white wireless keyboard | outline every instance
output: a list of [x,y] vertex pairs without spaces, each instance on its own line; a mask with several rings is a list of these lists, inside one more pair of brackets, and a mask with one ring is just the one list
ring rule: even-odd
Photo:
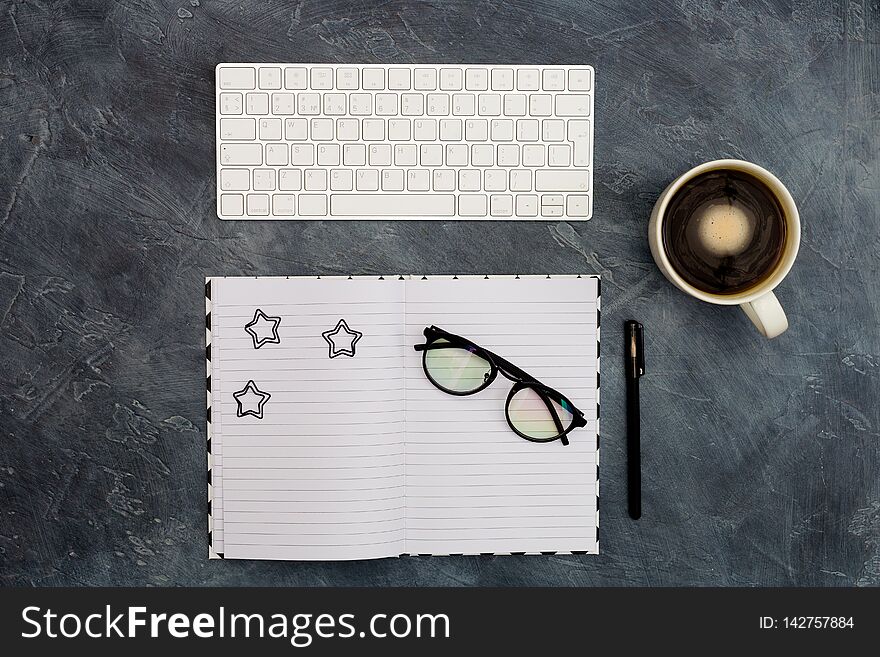
[[593,109],[594,72],[589,66],[391,65],[362,65],[229,63],[216,67],[217,214],[222,219],[339,219],[362,218],[426,219],[588,219],[592,213]]

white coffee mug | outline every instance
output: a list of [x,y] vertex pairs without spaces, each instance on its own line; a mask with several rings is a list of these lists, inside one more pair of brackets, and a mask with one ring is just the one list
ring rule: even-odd
[[[707,162],[688,171],[673,181],[662,193],[654,206],[649,225],[649,243],[655,261],[665,277],[684,292],[700,300],[719,305],[739,305],[763,335],[769,338],[776,337],[789,327],[786,315],[773,291],[790,271],[798,252],[800,239],[800,223],[798,211],[790,193],[782,183],[772,174],[758,165],[740,160],[724,159]],[[738,170],[751,175],[766,184],[776,197],[783,210],[786,232],[782,255],[779,263],[771,275],[755,286],[736,294],[714,294],[700,290],[687,283],[673,268],[663,243],[663,223],[670,200],[687,182],[702,174],[715,170]]]

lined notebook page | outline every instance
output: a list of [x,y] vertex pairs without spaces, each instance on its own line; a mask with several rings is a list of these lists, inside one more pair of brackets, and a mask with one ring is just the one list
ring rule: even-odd
[[[356,279],[213,278],[212,283],[212,422],[214,549],[228,558],[281,559],[363,559],[398,555],[404,552],[404,457],[403,322],[404,281]],[[332,346],[321,334],[335,329],[342,318],[350,331],[362,334],[355,343],[356,357],[340,353],[331,358]],[[245,327],[254,320],[257,309],[270,318],[279,318],[277,342],[263,319],[254,327],[258,338],[268,338],[258,349]],[[239,410],[259,411],[260,394],[271,395],[262,406],[262,419],[250,414],[239,417]],[[344,329],[337,337],[342,349],[352,341]],[[242,408],[234,395],[245,390]],[[247,390],[250,381],[256,390]]]
[[[597,342],[598,280],[594,278],[464,278],[455,281],[449,278],[412,279],[406,283],[406,552],[412,554],[496,553],[558,551],[597,552]],[[503,407],[512,384],[500,374],[490,387],[472,396],[456,397],[440,391],[425,378],[420,355],[411,346],[424,341],[422,330],[431,324],[463,336],[512,362],[542,382],[562,392],[587,416],[588,427],[573,430],[568,447],[557,441],[547,444],[532,443],[513,434],[506,421]]]

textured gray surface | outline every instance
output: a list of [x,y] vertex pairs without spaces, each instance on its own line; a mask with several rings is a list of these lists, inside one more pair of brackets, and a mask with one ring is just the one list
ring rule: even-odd
[[[763,0],[592,3],[586,2],[276,1],[1,2],[0,14],[0,583],[23,585],[98,584],[779,585],[880,585],[880,519],[878,275],[880,9],[876,1]],[[601,556],[410,558],[354,563],[208,562],[206,542],[203,281],[206,274],[586,272],[604,276]],[[222,223],[214,216],[213,69],[218,61],[289,61],[590,63],[597,67],[595,213],[590,223]],[[698,162],[724,155],[754,160],[778,174],[799,201],[804,227],[801,256],[778,293],[789,314],[792,329],[774,342],[762,339],[737,310],[703,305],[672,289],[652,264],[644,233],[652,201],[673,176]],[[620,326],[631,315],[647,326],[648,374],[643,380],[644,517],[638,524],[626,518]]]

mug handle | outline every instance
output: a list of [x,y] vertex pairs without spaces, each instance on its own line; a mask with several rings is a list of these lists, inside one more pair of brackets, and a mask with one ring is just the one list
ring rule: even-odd
[[774,293],[771,291],[750,302],[743,303],[740,307],[757,328],[760,333],[768,338],[776,337],[785,331],[788,327],[788,321],[785,313]]

